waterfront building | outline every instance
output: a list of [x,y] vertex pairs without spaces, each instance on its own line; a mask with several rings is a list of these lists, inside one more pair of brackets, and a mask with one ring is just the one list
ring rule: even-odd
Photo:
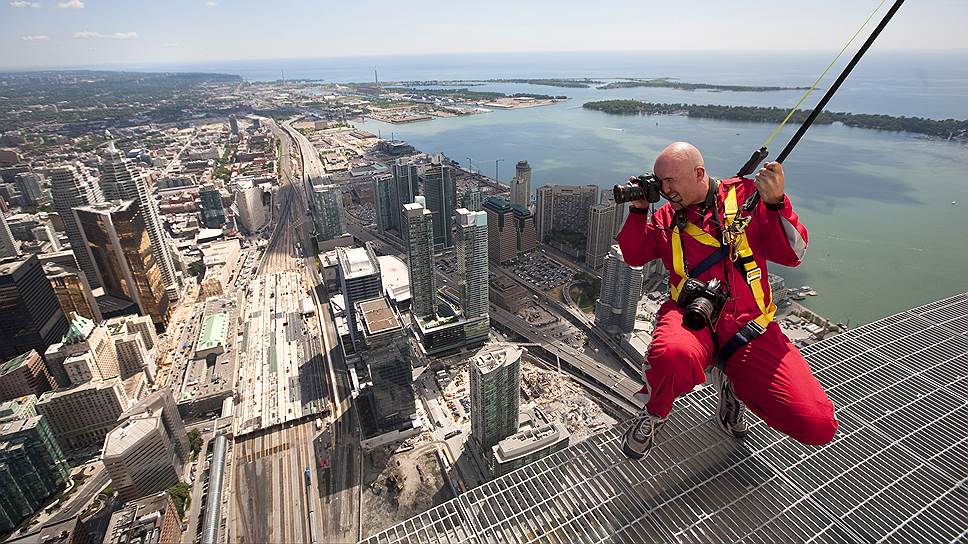
[[609,252],[614,240],[614,220],[616,208],[613,202],[606,202],[590,207],[588,213],[588,229],[585,256],[585,261],[592,269],[599,270],[603,265],[605,255]]
[[372,382],[371,392],[372,406],[377,426],[382,430],[392,430],[411,421],[415,418],[416,411],[411,361],[410,345],[400,317],[383,296],[357,303],[356,312],[360,317],[364,350],[362,351],[363,359],[368,366]]
[[537,189],[537,219],[538,239],[547,244],[549,235],[554,232],[574,233],[583,235],[587,234],[588,216],[588,209],[598,201],[598,187],[593,185],[571,186],[548,184]]
[[452,224],[456,205],[456,188],[452,173],[452,168],[446,164],[441,156],[436,155],[422,176],[423,193],[426,198],[426,207],[433,213],[434,241],[435,248],[449,248],[453,246]]
[[0,210],[0,259],[11,257],[18,257],[21,253],[19,248],[19,244],[15,239],[7,222],[5,214]]
[[199,206],[201,213],[202,224],[207,228],[214,229],[221,229],[225,224],[226,217],[219,189],[210,183],[201,187],[198,192]]
[[600,297],[596,302],[595,325],[611,334],[632,332],[633,331],[638,302],[641,297],[643,278],[643,267],[637,267],[629,266],[624,260],[621,250],[618,245],[612,245],[609,253],[604,259]]
[[457,266],[463,314],[468,318],[475,317],[488,316],[488,282],[489,278],[488,255],[488,233],[487,214],[482,211],[471,211],[465,208],[461,208],[456,211],[457,217],[457,241],[456,246]]
[[537,246],[536,224],[534,214],[525,208],[512,204],[505,199],[498,197],[489,197],[484,203],[483,208],[487,215],[488,235],[488,254],[491,261],[500,264],[510,261],[519,255],[533,251]]
[[19,419],[9,419],[0,426],[0,532],[10,531],[25,518],[40,509],[46,500],[64,487],[70,475],[70,468],[44,417],[39,415]]
[[354,346],[359,342],[356,313],[356,307],[359,302],[383,295],[383,287],[379,262],[369,242],[362,248],[336,248],[340,289],[344,299],[345,308],[350,337]]
[[485,457],[489,456],[491,449],[501,441],[517,432],[520,401],[521,360],[523,350],[512,344],[500,344],[484,347],[471,359],[469,371],[471,414],[471,435]]
[[424,207],[424,197],[416,196],[416,202],[403,205],[407,224],[408,267],[410,283],[411,299],[411,313],[418,318],[436,315],[436,277],[434,263],[434,223],[431,211]]
[[335,185],[321,185],[312,187],[315,204],[314,219],[317,240],[321,242],[331,240],[344,232],[342,219],[343,199],[341,190]]
[[78,267],[85,273],[93,290],[102,287],[97,269],[87,248],[76,217],[73,211],[75,207],[85,206],[104,201],[100,188],[94,181],[83,164],[75,163],[55,167],[50,171],[53,205],[64,225]]
[[57,298],[50,284],[44,275],[43,269],[36,255],[0,260],[0,344],[0,360],[7,360],[33,349],[40,353],[46,353],[49,346],[57,342],[67,332],[68,324]]
[[170,316],[169,300],[159,267],[154,257],[143,214],[136,200],[106,202],[74,209],[87,248],[100,275],[100,284],[104,286],[106,294],[132,301],[138,306],[140,315],[149,315],[157,329],[164,329]]
[[129,400],[120,377],[115,377],[108,380],[91,381],[78,386],[62,388],[44,393],[36,404],[37,413],[46,417],[57,441],[64,453],[69,456],[96,451],[102,447],[106,434],[116,426],[118,418],[128,406]]
[[0,402],[14,399],[29,395],[39,396],[43,393],[56,387],[56,382],[49,372],[42,358],[34,349],[4,362],[0,362]]
[[527,161],[520,161],[516,164],[515,175],[511,182],[511,202],[527,209],[530,205],[530,201],[532,182],[532,170]]
[[161,221],[158,203],[151,191],[146,177],[134,167],[131,161],[123,156],[115,146],[114,141],[110,140],[107,147],[102,154],[99,167],[101,190],[105,201],[126,200],[133,200],[137,201],[154,259],[159,271],[169,299],[173,301],[178,299],[179,292],[178,280],[171,252],[171,246]]
[[161,492],[126,502],[121,509],[112,514],[102,544],[178,544],[181,539],[182,531],[180,519],[171,496],[165,490]]

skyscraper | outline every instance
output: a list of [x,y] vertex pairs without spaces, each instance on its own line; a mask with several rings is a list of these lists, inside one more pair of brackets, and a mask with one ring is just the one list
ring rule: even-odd
[[488,255],[488,233],[487,214],[482,211],[470,211],[461,207],[457,212],[457,240],[456,244],[457,264],[463,310],[465,317],[476,317],[488,315],[488,286],[489,278]]
[[436,314],[435,298],[436,294],[436,280],[435,276],[433,243],[434,239],[434,223],[431,212],[423,206],[423,196],[416,196],[416,202],[404,205],[404,210],[407,223],[408,241],[408,265],[411,293],[411,310],[414,316],[419,317],[432,316]]
[[35,415],[24,419],[12,419],[0,426],[0,531],[7,532],[14,528],[20,520],[38,510],[47,498],[63,488],[70,474],[70,468],[44,417]]
[[587,235],[588,209],[598,201],[598,187],[593,185],[577,186],[551,185],[545,185],[538,188],[537,195],[537,214],[538,239],[544,243],[552,231],[559,231]]
[[505,438],[517,433],[520,399],[521,361],[522,349],[510,344],[488,346],[479,351],[471,361],[469,372],[471,412],[471,435],[487,458],[493,447]]
[[528,208],[530,204],[530,200],[532,179],[532,170],[527,161],[519,161],[516,166],[516,172],[511,184],[511,199],[512,203]]
[[452,175],[452,168],[443,162],[443,158],[439,155],[434,158],[422,177],[423,183],[423,193],[426,198],[426,207],[433,213],[434,243],[436,247],[448,248],[453,246],[452,228],[454,212],[456,207],[456,187]]
[[52,287],[65,316],[75,312],[95,322],[101,322],[103,318],[85,274],[79,270],[60,266],[53,263],[44,264],[44,272]]
[[596,303],[595,322],[597,326],[611,334],[629,332],[633,331],[638,302],[641,297],[643,277],[643,267],[632,267],[625,262],[621,250],[618,245],[612,245],[609,254],[605,256],[600,296]]
[[0,259],[8,257],[15,257],[20,255],[19,246],[13,236],[8,224],[4,213],[0,210]]
[[15,182],[21,193],[30,205],[45,204],[49,204],[49,200],[47,196],[44,192],[41,186],[41,182],[42,178],[39,174],[31,172],[21,172],[16,175]]
[[483,206],[484,210],[487,215],[486,221],[488,229],[488,254],[491,261],[499,264],[512,260],[518,255],[532,251],[537,247],[536,227],[534,214],[525,208],[511,203],[504,198],[496,197],[488,197]]
[[235,189],[234,193],[235,203],[238,210],[238,221],[241,227],[249,234],[255,234],[267,224],[269,217],[269,209],[265,202],[265,195],[261,186],[254,186],[250,183],[246,183]]
[[18,258],[11,258],[0,260],[0,359],[8,360],[32,349],[44,354],[49,346],[59,341],[68,329],[68,323],[50,284],[45,276],[37,256],[31,255]]
[[222,228],[225,224],[226,217],[219,189],[212,184],[205,184],[198,192],[198,196],[200,203],[201,217],[203,225],[207,228]]
[[63,223],[79,268],[85,273],[92,289],[102,287],[97,269],[87,249],[76,218],[73,212],[73,208],[103,202],[103,197],[100,189],[94,182],[83,164],[77,163],[56,167],[51,172],[51,187],[54,207]]
[[482,211],[483,201],[483,193],[478,189],[469,189],[464,192],[462,200],[463,205],[462,207],[470,211],[475,212]]
[[393,181],[390,190],[389,199],[394,217],[392,223],[388,228],[397,228],[401,239],[406,240],[406,221],[404,217],[403,206],[413,202],[418,193],[419,182],[418,169],[411,159],[403,158],[397,160],[393,166]]
[[341,214],[343,208],[342,193],[337,185],[319,185],[312,188],[315,202],[315,214],[314,219],[316,230],[316,237],[318,241],[331,240],[344,232]]
[[167,293],[151,246],[143,216],[136,200],[108,202],[75,208],[74,212],[81,230],[85,243],[100,274],[100,278],[107,294],[128,299],[138,305],[140,315],[150,315],[156,327],[162,329],[167,325],[170,311]]
[[411,361],[410,346],[407,335],[399,316],[391,307],[386,297],[382,296],[357,303],[356,313],[360,316],[364,349],[363,358],[368,366],[373,383],[370,389],[373,403],[373,410],[378,427],[384,430],[389,430],[412,419],[416,411]]
[[383,292],[383,287],[379,262],[369,242],[362,248],[336,248],[340,289],[344,299],[350,336],[355,346],[359,340],[357,325],[356,306],[359,302],[381,296]]
[[177,300],[179,292],[175,268],[171,255],[170,245],[162,225],[158,204],[151,192],[147,179],[116,148],[112,139],[103,153],[99,169],[101,190],[105,200],[136,200],[147,231],[152,253],[161,275],[169,300]]
[[587,264],[596,270],[602,267],[604,258],[614,241],[614,219],[616,208],[614,202],[607,202],[590,207],[588,213],[588,228],[585,259]]
[[398,229],[398,223],[400,214],[393,208],[396,204],[394,196],[396,193],[396,189],[394,179],[388,176],[381,176],[374,179],[374,194],[376,218],[377,227],[380,232],[386,232],[391,229]]
[[5,362],[0,362],[0,402],[9,400],[28,395],[38,396],[56,386],[56,382],[49,372],[41,356],[35,350],[31,350]]

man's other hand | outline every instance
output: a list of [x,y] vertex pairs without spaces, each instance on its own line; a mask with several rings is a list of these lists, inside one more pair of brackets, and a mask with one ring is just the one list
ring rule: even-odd
[[776,205],[781,204],[784,200],[784,173],[781,163],[775,162],[766,162],[757,174],[754,181],[762,199],[765,204]]
[[[630,207],[647,209],[651,206],[648,200],[643,198],[644,199],[634,200],[629,203]],[[628,182],[635,185],[639,184],[638,178],[634,176],[629,178]]]

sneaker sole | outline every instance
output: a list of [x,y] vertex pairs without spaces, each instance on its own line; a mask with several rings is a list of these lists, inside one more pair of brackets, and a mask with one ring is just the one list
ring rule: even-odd
[[631,460],[640,460],[646,456],[651,450],[651,448],[644,453],[641,453],[631,449],[628,445],[628,440],[633,428],[628,429],[623,437],[622,446],[623,453]]

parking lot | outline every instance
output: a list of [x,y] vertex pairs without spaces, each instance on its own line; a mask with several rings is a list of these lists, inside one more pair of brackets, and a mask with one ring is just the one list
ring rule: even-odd
[[550,290],[561,286],[573,278],[576,271],[560,264],[550,259],[541,253],[534,252],[530,254],[522,255],[509,262],[506,267],[521,279],[534,287],[545,290]]

